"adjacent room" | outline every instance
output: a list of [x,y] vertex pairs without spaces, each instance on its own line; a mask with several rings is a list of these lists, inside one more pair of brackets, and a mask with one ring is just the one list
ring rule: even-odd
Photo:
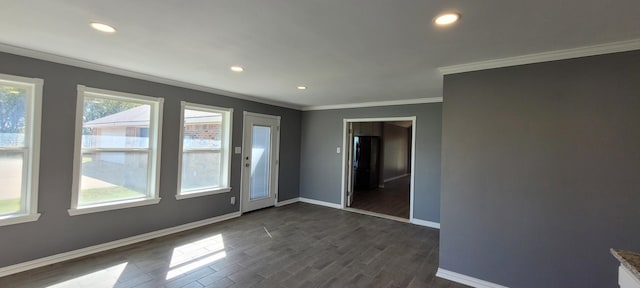
[[0,287],[131,287],[428,287],[439,288],[640,287],[640,28],[640,2],[636,0],[498,1],[308,1],[279,0],[203,1],[79,1],[9,0],[0,4]]
[[347,165],[345,178],[347,207],[352,207],[352,211],[366,213],[375,213],[374,215],[402,221],[409,219],[411,207],[411,191],[413,180],[411,176],[411,164],[413,157],[413,128],[413,121],[384,121],[380,122],[347,120],[346,124],[346,134],[349,150],[345,153]]

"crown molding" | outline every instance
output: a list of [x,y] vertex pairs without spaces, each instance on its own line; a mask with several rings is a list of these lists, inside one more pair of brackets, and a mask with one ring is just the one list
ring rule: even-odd
[[312,106],[308,106],[302,107],[302,111],[328,110],[339,109],[360,108],[399,105],[421,104],[428,103],[434,103],[443,102],[443,97],[431,97],[429,98],[423,98],[413,99],[399,100],[383,101],[369,102],[346,104],[328,105]]
[[0,52],[2,52],[61,64],[103,72],[143,80],[194,90],[255,102],[282,107],[299,110],[303,107],[299,105],[262,98],[228,91],[186,82],[143,73],[96,63],[51,53],[0,43]]
[[640,49],[640,39],[632,39],[634,40],[622,41],[568,49],[551,51],[512,57],[484,61],[474,62],[463,64],[448,66],[438,68],[439,72],[443,75],[455,74],[460,73],[513,66],[552,61],[591,56],[606,54],[636,50]]

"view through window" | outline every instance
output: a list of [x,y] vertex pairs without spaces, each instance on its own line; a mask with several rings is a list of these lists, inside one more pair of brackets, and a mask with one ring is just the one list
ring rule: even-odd
[[[23,216],[34,216],[37,212],[36,202],[37,190],[37,161],[38,143],[37,139],[39,116],[39,106],[41,94],[42,80],[5,75],[0,75],[0,216],[0,220],[19,218]],[[0,224],[10,224],[19,222],[9,223],[1,220]],[[33,221],[37,218],[20,221]]]
[[0,184],[3,187],[0,190],[0,215],[14,214],[20,212],[24,207],[23,199],[26,188],[24,179],[26,175],[27,145],[25,140],[27,100],[27,89],[13,85],[1,84],[0,89]]
[[224,190],[228,187],[229,133],[230,109],[218,108],[202,105],[183,102],[182,119],[182,146],[180,191],[179,195],[183,195]]
[[99,205],[135,199],[153,198],[155,194],[155,163],[157,139],[153,132],[157,129],[158,122],[157,109],[158,102],[126,97],[85,92],[83,102],[81,136],[81,155],[79,189],[77,196],[77,207],[81,208],[86,206]]

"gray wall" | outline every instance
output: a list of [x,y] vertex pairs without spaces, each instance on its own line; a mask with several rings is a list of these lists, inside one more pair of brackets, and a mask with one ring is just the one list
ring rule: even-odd
[[[232,195],[239,199],[240,179],[240,155],[233,154],[231,171],[233,192],[176,201],[180,109],[180,100],[234,108],[232,146],[242,146],[242,119],[244,110],[281,116],[281,141],[279,195],[280,200],[298,197],[299,179],[300,136],[301,111],[288,109],[145,81],[7,54],[0,53],[0,73],[44,79],[39,196],[39,210],[42,214],[40,221],[0,227],[0,267],[157,230],[238,211],[238,201],[232,206],[229,199]],[[78,83],[91,87],[165,98],[161,156],[160,195],[162,199],[159,204],[69,217],[67,210],[70,206],[72,178],[76,96]]]
[[640,64],[640,51],[544,63],[446,76],[444,81],[442,210],[440,264],[442,268],[511,287],[617,287],[617,262],[609,253],[610,247],[640,251]]
[[411,128],[406,128],[398,126],[392,124],[384,123],[383,134],[383,159],[382,180],[387,181],[392,178],[404,175],[409,171],[408,166],[409,162],[408,159],[408,155],[410,155],[410,145],[408,145]]
[[440,187],[441,129],[442,103],[422,104],[364,108],[315,111],[306,111],[302,113],[302,128],[300,174],[300,197],[308,198],[333,203],[339,204],[341,199],[342,154],[336,154],[336,147],[343,147],[343,118],[397,117],[416,116],[417,118],[415,176],[415,203],[414,218],[436,222],[440,222]]

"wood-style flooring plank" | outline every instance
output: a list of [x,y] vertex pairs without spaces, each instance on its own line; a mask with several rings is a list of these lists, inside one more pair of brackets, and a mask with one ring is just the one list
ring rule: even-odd
[[195,229],[131,245],[1,278],[0,287],[48,287],[52,288],[73,287],[171,288],[232,287],[406,287],[459,288],[466,287],[434,276],[438,266],[439,230],[305,203],[296,203],[282,207],[265,209],[245,214],[241,217]]
[[410,207],[410,185],[411,175],[410,175],[384,183],[384,188],[378,188],[370,190],[358,190],[354,191],[354,199],[351,208],[363,210],[402,218],[409,219]]

